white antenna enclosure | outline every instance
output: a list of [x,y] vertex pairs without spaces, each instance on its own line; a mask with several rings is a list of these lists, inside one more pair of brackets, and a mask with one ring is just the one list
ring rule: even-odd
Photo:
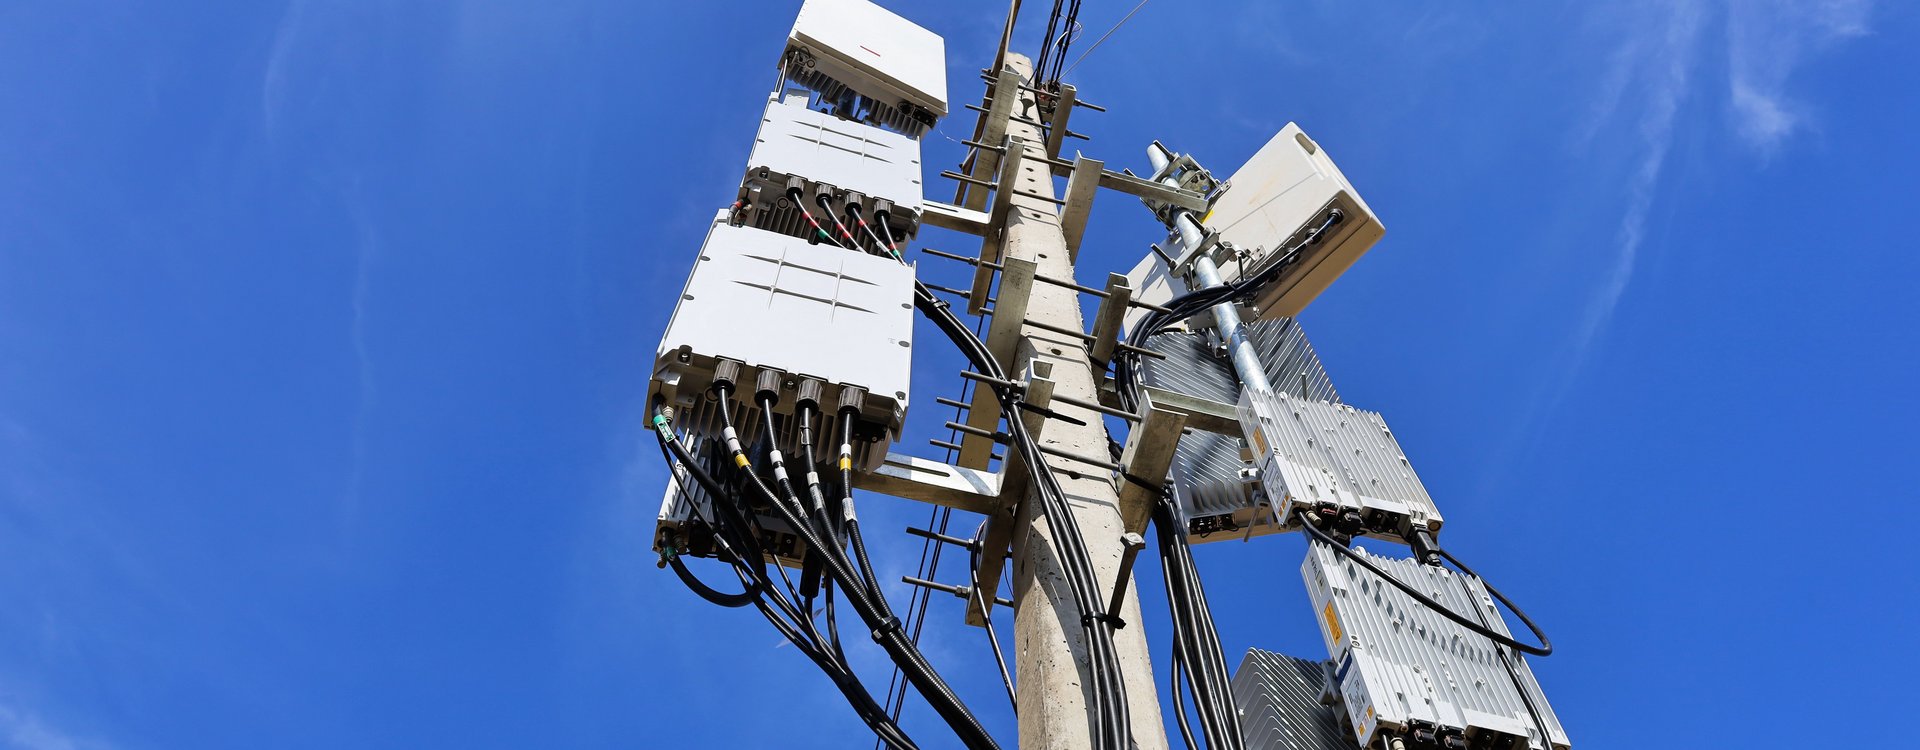
[[864,96],[891,104],[906,103],[927,110],[939,118],[948,112],[943,38],[867,0],[806,0],[788,37],[788,51],[799,49],[809,54],[816,71],[844,84]]

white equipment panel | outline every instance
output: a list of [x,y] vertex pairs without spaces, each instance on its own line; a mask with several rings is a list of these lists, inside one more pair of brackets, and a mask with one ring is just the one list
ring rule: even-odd
[[884,199],[903,209],[917,213],[922,203],[920,142],[903,135],[849,121],[809,109],[805,97],[794,96],[783,99],[777,96],[768,104],[749,162],[749,181],[759,180],[784,185],[787,177],[797,176],[811,183],[828,183],[842,192],[855,192],[870,198]]
[[943,38],[867,0],[806,0],[789,35],[788,48],[801,50],[812,57],[814,69],[867,97],[891,104],[902,103],[925,109],[937,118],[948,114]]
[[[1383,733],[1404,737],[1411,733],[1427,733],[1426,743],[1494,750],[1568,750],[1570,742],[1523,658],[1438,614],[1323,543],[1312,542],[1301,570],[1333,665],[1333,689],[1362,748]],[[1495,632],[1510,635],[1483,584],[1476,578],[1408,559],[1377,557],[1355,550],[1394,577]]]
[[1385,228],[1327,154],[1295,124],[1289,123],[1230,177],[1228,185],[1201,222],[1205,228],[1215,231],[1242,256],[1235,262],[1220,262],[1223,279],[1230,282],[1250,275],[1281,259],[1279,251],[1291,246],[1324,221],[1329,212],[1338,209],[1344,217],[1322,240],[1304,250],[1298,262],[1257,296],[1261,317],[1295,316],[1381,238]]
[[1326,504],[1360,512],[1369,534],[1404,542],[1417,527],[1436,533],[1444,521],[1379,413],[1290,395],[1245,389],[1238,404],[1237,415],[1258,472],[1261,491],[1283,521],[1292,519],[1296,503],[1310,509]]
[[[729,226],[724,210],[715,220],[658,349],[650,398],[657,395],[682,414],[701,414],[718,360],[739,362],[738,397],[750,405],[760,372],[777,372],[784,386],[776,414],[791,415],[796,389],[805,380],[820,384],[820,407],[831,416],[845,388],[865,389],[859,420],[883,432],[888,443],[898,434],[907,407],[911,362],[913,269],[898,262],[753,228]],[[679,424],[697,432],[705,429],[682,418]],[[885,451],[867,452],[875,466]]]

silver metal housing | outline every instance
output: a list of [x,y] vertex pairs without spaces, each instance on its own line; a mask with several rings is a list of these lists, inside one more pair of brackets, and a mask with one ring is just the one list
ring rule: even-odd
[[1343,217],[1319,242],[1306,248],[1292,267],[1258,293],[1255,301],[1262,317],[1295,316],[1381,238],[1385,228],[1329,156],[1295,124],[1289,123],[1229,178],[1227,190],[1219,196],[1201,223],[1205,228],[1219,233],[1219,239],[1234,250],[1232,257],[1218,258],[1225,281],[1232,282],[1253,275],[1282,258],[1279,251],[1297,242],[1309,230],[1320,225],[1330,211],[1339,210]]
[[[1346,722],[1364,748],[1379,734],[1401,735],[1419,726],[1442,734],[1459,733],[1472,747],[1487,750],[1568,750],[1569,741],[1524,658],[1434,612],[1327,545],[1312,541],[1301,570],[1334,668],[1334,691],[1344,709]],[[1381,568],[1457,613],[1476,619],[1493,632],[1511,635],[1480,580],[1413,560],[1379,557],[1355,550]]]
[[1309,509],[1327,505],[1361,513],[1368,534],[1404,542],[1416,527],[1437,533],[1444,521],[1380,414],[1348,406],[1297,397],[1286,393],[1260,392],[1248,388],[1242,394],[1236,410],[1258,472],[1260,490],[1280,518],[1291,518],[1297,504]]
[[[1194,259],[1204,254],[1214,261],[1224,282],[1234,282],[1254,275],[1283,260],[1283,250],[1295,245],[1337,209],[1343,218],[1300,254],[1276,279],[1253,291],[1252,315],[1262,320],[1296,316],[1384,235],[1384,226],[1324,150],[1295,124],[1289,123],[1231,176],[1199,223],[1203,233],[1191,238],[1171,232],[1162,249],[1176,261],[1172,269],[1150,252],[1127,274],[1137,299],[1160,305],[1187,287],[1177,279],[1191,273]],[[1137,310],[1129,314],[1128,323],[1133,326],[1145,313]]]

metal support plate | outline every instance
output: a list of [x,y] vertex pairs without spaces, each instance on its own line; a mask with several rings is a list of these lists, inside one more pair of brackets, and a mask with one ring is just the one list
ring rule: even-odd
[[1049,159],[1059,159],[1062,145],[1068,131],[1068,121],[1076,100],[1076,88],[1070,84],[1061,84],[1059,93],[1052,116],[1049,118],[1048,133],[1046,140],[1046,154]]
[[977,236],[985,236],[989,231],[989,217],[985,212],[963,208],[951,204],[928,201],[922,205],[921,221],[927,225]]
[[1077,157],[1067,182],[1061,221],[1070,259],[1077,259],[1077,253],[1084,235],[1092,204],[1098,188],[1100,177],[1104,170],[1103,162],[1083,157]]
[[[1017,451],[1009,451],[1009,456],[1002,468],[1002,504],[989,512],[981,536],[980,567],[975,573],[978,577],[976,584],[978,596],[969,598],[964,619],[970,625],[984,627],[986,623],[984,608],[998,596],[1000,580],[1006,559],[1005,554],[1012,542],[1018,505],[1026,495],[1029,482],[1023,456]],[[1050,378],[1051,363],[1023,356],[1035,365],[1027,371],[1028,394],[1026,400],[1042,409],[1051,406],[1054,381]],[[1044,428],[1044,416],[1030,412],[1022,416],[1037,443]],[[1024,353],[1031,353],[1031,341],[1022,338],[1020,346]]]
[[1119,506],[1125,529],[1134,533],[1144,532],[1154,504],[1158,502],[1181,435],[1185,425],[1186,415],[1157,405],[1149,397],[1143,408],[1145,416],[1141,424],[1129,432],[1121,461],[1127,472],[1119,493]]
[[1102,301],[1096,313],[1092,342],[1089,353],[1093,360],[1104,365],[1112,359],[1121,333],[1121,325],[1131,300],[1132,291],[1126,276],[1118,273],[1110,273],[1105,291],[1107,295]]
[[898,453],[888,453],[879,468],[869,473],[855,473],[855,489],[977,513],[991,513],[999,506],[1001,479],[994,474]]
[[[1033,261],[1019,258],[1007,258],[1001,280],[998,306],[993,311],[986,340],[991,354],[1004,367],[1013,361],[1013,348],[1018,340],[1037,266]],[[969,406],[966,423],[971,427],[991,432],[996,429],[1002,415],[999,401],[989,387],[975,387]],[[986,469],[994,444],[985,438],[974,435],[962,435],[959,465],[980,469]]]
[[[1166,408],[1179,411],[1187,415],[1186,426],[1194,429],[1217,434],[1241,437],[1241,430],[1235,405],[1212,401],[1146,385],[1144,391],[1148,400]],[[1113,408],[1121,408],[1111,378],[1101,381],[1099,395],[1101,404]]]
[[[1019,75],[1011,65],[1003,65],[990,87],[986,112],[981,114],[976,123],[972,139],[974,143],[999,144],[1006,138],[1008,121],[1017,102]],[[986,149],[974,149],[968,159],[961,165],[968,176],[978,178],[997,172],[1001,155]],[[988,190],[962,181],[956,188],[954,204],[973,210],[983,210],[986,205]]]

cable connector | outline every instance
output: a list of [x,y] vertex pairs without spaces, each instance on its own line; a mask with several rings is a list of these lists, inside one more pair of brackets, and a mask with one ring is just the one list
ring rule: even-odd
[[1442,564],[1437,543],[1428,528],[1424,525],[1414,525],[1410,533],[1404,535],[1416,559],[1426,565],[1438,567]]
[[739,375],[741,364],[737,361],[726,359],[717,359],[714,366],[714,373],[711,382],[716,386],[724,385],[730,388],[736,386]]
[[851,409],[857,413],[863,408],[867,390],[857,386],[843,386],[840,391],[836,406],[836,413]]
[[770,405],[778,403],[783,374],[777,370],[769,369],[761,369],[756,379],[756,399],[768,401]]
[[821,381],[810,378],[802,378],[797,385],[796,406],[804,408],[810,407],[817,409],[824,391],[824,385]]

